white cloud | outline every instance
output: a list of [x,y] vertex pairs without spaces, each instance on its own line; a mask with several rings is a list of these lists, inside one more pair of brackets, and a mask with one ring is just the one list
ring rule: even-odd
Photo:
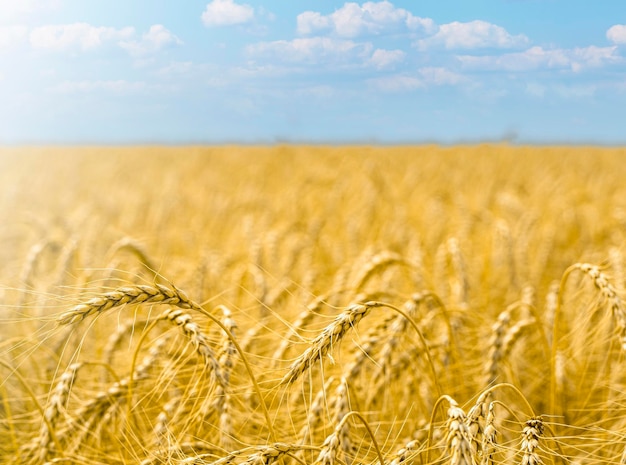
[[570,62],[564,51],[559,49],[553,50],[546,50],[539,46],[535,46],[523,52],[505,54],[497,56],[485,56],[461,55],[456,58],[467,68],[474,69],[516,71],[527,71],[542,68],[565,68],[569,66]]
[[142,55],[155,52],[167,46],[176,44],[179,45],[183,43],[179,38],[162,25],[156,24],[157,25],[152,25],[147,33],[143,34],[141,40],[120,41],[119,45],[133,55]]
[[453,22],[439,26],[437,33],[430,37],[420,40],[416,42],[417,47],[422,50],[434,47],[443,47],[447,49],[467,49],[490,48],[513,48],[526,45],[529,41],[524,34],[512,35],[506,31],[503,27],[480,20],[476,20],[469,22]]
[[30,42],[33,47],[37,49],[45,49],[55,51],[60,51],[74,48],[78,48],[82,50],[87,50],[99,47],[108,42],[118,41],[127,39],[133,36],[135,32],[133,27],[128,27],[120,29],[109,27],[99,27],[93,26],[87,23],[72,23],[74,24],[56,25],[50,25],[38,27],[32,30],[30,34]]
[[8,49],[18,44],[26,39],[28,32],[27,28],[23,26],[0,26],[0,51],[4,49]]
[[78,93],[106,92],[113,94],[131,94],[145,91],[148,85],[142,81],[112,80],[97,80],[95,81],[87,80],[81,81],[65,81],[50,89],[54,92],[65,94]]
[[329,17],[321,15],[319,12],[309,11],[305,11],[297,16],[297,31],[299,34],[306,35],[319,31],[331,28],[331,21]]
[[623,60],[622,59],[617,52],[617,46],[603,47],[590,46],[586,47],[573,49],[571,53],[572,67],[573,71],[578,71],[583,68],[594,67],[601,67],[606,64],[617,63]]
[[380,91],[394,93],[411,91],[425,87],[424,82],[416,77],[402,74],[389,76],[370,79],[366,82],[373,88]]
[[419,72],[425,83],[437,85],[455,85],[466,81],[465,77],[441,67],[427,67],[419,69]]
[[251,21],[254,17],[254,8],[247,4],[238,4],[231,0],[212,0],[206,7],[202,14],[201,18],[205,26],[209,27],[222,26],[226,26],[246,23]]
[[618,24],[613,26],[607,30],[606,35],[607,39],[616,44],[622,45],[626,44],[626,25],[622,25]]
[[441,67],[426,67],[418,70],[417,74],[407,74],[405,73],[369,79],[367,82],[369,86],[379,91],[393,93],[397,93],[408,92],[431,86],[455,85],[467,81],[465,77]]
[[600,67],[608,64],[620,62],[622,58],[618,55],[616,46],[606,47],[591,46],[582,48],[568,49],[545,49],[539,46],[534,46],[522,52],[504,54],[497,56],[475,56],[463,55],[457,57],[466,68],[485,70],[500,70],[516,72],[530,71],[540,69],[570,69],[575,72],[592,67]]
[[369,60],[369,64],[373,66],[378,69],[383,69],[393,67],[393,65],[400,63],[403,61],[406,55],[404,51],[398,50],[392,50],[376,49],[373,53]]
[[270,42],[261,42],[247,47],[247,53],[255,57],[267,56],[288,62],[308,64],[318,64],[322,62],[344,62],[349,59],[360,58],[369,58],[372,52],[373,46],[369,43],[358,43],[350,40],[336,39],[325,37],[314,37],[312,38],[298,38],[290,41],[282,40]]
[[415,31],[421,31],[430,32],[434,27],[433,19],[417,17],[403,8],[397,8],[387,0],[378,2],[366,2],[361,5],[353,2],[348,2],[331,14],[322,16],[319,12],[306,11],[297,16],[297,30],[299,34],[306,35],[329,30],[340,37],[353,38],[366,34],[375,35],[398,32]]

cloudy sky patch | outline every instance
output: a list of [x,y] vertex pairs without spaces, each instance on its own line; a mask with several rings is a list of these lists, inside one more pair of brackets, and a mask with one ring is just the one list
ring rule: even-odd
[[545,142],[626,144],[623,124],[616,124],[626,105],[626,20],[621,2],[596,2],[592,7],[585,0],[514,2],[509,0],[414,2],[408,0],[295,2],[275,0],[215,0],[200,2],[160,1],[158,8],[149,0],[97,2],[69,0],[0,0],[0,143],[149,143],[316,141],[321,143],[371,141],[394,143],[433,141],[501,140],[514,126],[517,142],[541,143]]

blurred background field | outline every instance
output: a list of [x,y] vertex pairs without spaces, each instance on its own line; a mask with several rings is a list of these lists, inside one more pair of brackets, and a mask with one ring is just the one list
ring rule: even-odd
[[[339,429],[347,446],[333,458],[340,463],[376,463],[382,453],[385,462],[462,463],[453,445],[466,440],[476,463],[517,463],[534,451],[523,450],[524,424],[537,413],[550,430],[537,455],[547,462],[620,463],[626,431],[626,385],[620,341],[626,224],[626,148],[509,146],[504,144],[465,146],[290,146],[27,148],[0,148],[0,397],[0,434],[7,439],[0,447],[3,463],[61,461],[91,463],[196,463],[282,460],[309,463],[325,461],[326,440]],[[176,325],[150,325],[164,309],[159,304],[120,305],[73,325],[59,325],[57,317],[77,305],[124,287],[156,284],[180,290],[218,319],[237,324],[233,332],[244,354],[230,346],[222,331],[202,314],[193,315],[217,355],[229,353],[229,388],[220,392]],[[279,384],[292,366],[339,314],[366,302],[380,302],[293,383]],[[477,429],[464,417],[469,429],[453,442],[446,394],[468,413],[481,393],[500,382],[512,384],[526,400],[509,387],[496,388],[483,403]],[[490,401],[499,435],[491,454],[484,439]],[[403,326],[392,307],[405,309],[422,334]],[[72,379],[70,391],[58,388],[61,379],[76,362],[83,364]],[[289,451],[250,458],[275,442],[291,445]],[[349,411],[361,412],[375,439],[356,418],[342,420]],[[316,393],[326,393],[324,406],[314,420]],[[247,359],[261,391],[256,390],[241,356]],[[93,398],[102,402],[96,415]]]

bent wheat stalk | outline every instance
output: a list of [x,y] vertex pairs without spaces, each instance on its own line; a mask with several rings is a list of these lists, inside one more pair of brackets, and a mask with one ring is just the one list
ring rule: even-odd
[[367,315],[372,308],[384,306],[383,303],[370,301],[363,304],[354,304],[337,316],[333,322],[325,328],[319,336],[317,336],[306,351],[292,363],[287,374],[281,380],[280,385],[291,384],[295,381],[315,363],[323,358],[332,348],[336,344],[344,337],[346,333],[360,321],[363,317]]
[[557,356],[561,343],[559,339],[559,319],[561,314],[562,306],[563,293],[568,276],[575,270],[579,270],[590,278],[598,291],[608,304],[612,314],[620,341],[622,351],[626,353],[626,310],[621,298],[615,288],[610,282],[606,274],[601,271],[599,267],[588,263],[576,263],[565,270],[562,276],[557,297],[557,305],[554,316],[553,327],[551,359],[550,394],[550,412],[556,414],[558,392],[557,379]]
[[[154,286],[145,285],[127,286],[91,299],[86,303],[77,305],[70,310],[59,315],[57,322],[62,325],[68,325],[82,321],[90,315],[103,312],[107,310],[127,304],[151,303],[172,305],[184,309],[192,309],[201,313],[222,329],[228,337],[239,354],[249,376],[259,400],[270,436],[275,441],[277,436],[274,430],[272,421],[263,396],[255,376],[244,352],[229,328],[216,317],[188,297],[185,292],[175,287],[170,288],[159,283]],[[183,330],[187,330],[185,322],[183,322]]]
[[118,289],[93,298],[82,304],[77,305],[68,311],[61,314],[57,319],[58,323],[62,325],[67,325],[76,323],[83,320],[91,315],[98,313],[98,314],[113,308],[128,304],[153,303],[172,305],[185,309],[195,308],[198,306],[192,303],[188,297],[183,291],[176,288],[170,288],[164,285],[156,284],[155,286],[143,285],[130,286],[122,287]]
[[193,320],[191,315],[185,312],[181,309],[170,309],[165,311],[160,318],[166,319],[172,322],[178,326],[204,360],[206,365],[210,367],[214,375],[216,380],[221,387],[224,387],[227,383],[225,379],[221,368],[208,341],[208,338],[200,328]]
[[52,428],[54,428],[60,416],[70,392],[71,387],[75,379],[77,372],[83,363],[72,363],[61,376],[51,395],[49,402],[44,411],[46,421],[42,425],[38,441],[39,451],[39,459],[45,461],[51,453],[51,446],[53,445]]
[[466,416],[464,412],[453,399],[449,398],[450,407],[448,411],[447,430],[448,431],[446,436],[447,450],[450,455],[450,465],[473,465],[475,462],[472,456],[471,434],[470,429],[466,423]]
[[535,465],[542,464],[543,462],[537,451],[539,444],[539,438],[543,435],[544,429],[542,417],[536,417],[527,421],[523,430],[522,437],[521,450],[523,454],[521,462],[521,465]]

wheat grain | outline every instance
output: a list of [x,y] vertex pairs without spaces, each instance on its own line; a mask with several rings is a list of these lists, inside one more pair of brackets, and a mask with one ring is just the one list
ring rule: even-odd
[[396,452],[389,463],[389,465],[400,465],[408,461],[420,448],[421,443],[417,440],[412,440],[407,442],[403,447]]
[[339,449],[340,445],[339,431],[335,430],[325,439],[321,450],[316,459],[313,463],[313,465],[334,465],[337,461],[337,453]]
[[478,456],[479,452],[482,452],[482,445],[484,437],[484,424],[489,394],[482,393],[478,398],[474,406],[469,411],[466,418],[466,423],[468,427],[469,436],[471,441],[471,455],[474,457]]

